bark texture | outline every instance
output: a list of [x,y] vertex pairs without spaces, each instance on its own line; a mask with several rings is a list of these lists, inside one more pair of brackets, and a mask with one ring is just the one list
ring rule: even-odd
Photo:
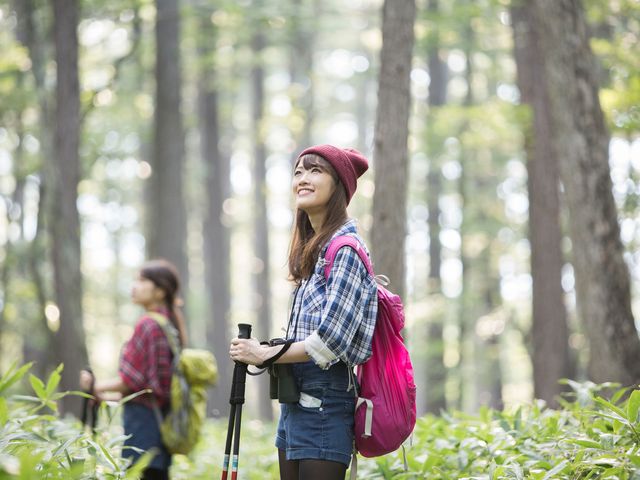
[[[256,325],[252,336],[261,339],[269,338],[271,326],[271,299],[270,276],[269,234],[267,208],[266,158],[266,150],[263,125],[264,120],[265,88],[264,83],[265,73],[262,61],[262,56],[266,41],[263,32],[257,32],[252,39],[252,45],[254,56],[254,65],[251,72],[252,94],[252,110],[254,157],[254,240],[255,262],[254,268]],[[268,394],[268,375],[258,377],[259,392],[258,397],[260,418],[267,420],[273,420],[273,411],[271,401]]]
[[181,112],[181,66],[179,45],[180,39],[180,18],[177,0],[156,0],[157,15],[156,24],[156,97],[154,122],[154,144],[152,160],[153,171],[150,188],[150,202],[147,206],[147,212],[149,231],[147,237],[149,257],[163,257],[175,264],[181,277],[183,292],[187,291],[188,277],[186,250],[186,211],[183,190],[184,134]]
[[406,232],[406,193],[408,162],[408,122],[411,99],[410,90],[410,76],[414,38],[415,0],[385,0],[383,7],[383,17],[382,30],[383,37],[374,144],[375,180],[375,194],[373,202],[372,254],[376,271],[389,276],[391,289],[402,296],[404,292],[404,247]]
[[34,373],[42,379],[57,365],[53,365],[53,352],[47,346],[54,345],[53,332],[48,328],[45,313],[46,303],[50,296],[48,286],[41,271],[46,262],[47,253],[45,243],[45,219],[49,215],[47,187],[52,175],[48,171],[53,167],[51,163],[44,160],[54,158],[53,143],[54,133],[50,127],[54,123],[52,119],[51,92],[45,81],[45,70],[46,64],[44,48],[43,34],[37,27],[36,17],[39,10],[33,0],[13,0],[14,7],[18,21],[16,37],[28,51],[32,67],[30,71],[33,76],[38,100],[39,117],[38,124],[40,146],[40,171],[38,175],[39,190],[36,229],[34,236],[29,245],[28,263],[27,267],[35,288],[40,314],[37,325],[37,335],[29,335],[24,338],[23,353],[25,360],[35,360]]
[[198,53],[200,67],[198,87],[201,158],[205,166],[206,176],[206,209],[204,221],[204,233],[205,280],[208,302],[209,319],[206,323],[207,346],[215,353],[219,374],[219,380],[208,396],[209,410],[210,415],[226,417],[229,413],[228,387],[231,383],[232,365],[227,351],[230,341],[228,319],[230,308],[230,246],[229,229],[224,220],[223,202],[229,197],[229,161],[227,156],[223,154],[220,147],[219,96],[216,84],[215,55],[215,45],[216,33],[208,15],[201,20]]
[[[440,241],[440,217],[441,213],[439,202],[442,191],[442,180],[439,157],[441,153],[441,140],[428,132],[430,161],[427,179],[427,191],[429,246],[429,293],[437,298],[442,298],[442,281],[441,276],[442,254],[442,245]],[[444,313],[442,309],[437,309],[438,311],[430,313],[427,336],[428,344],[426,379],[427,390],[426,394],[425,411],[436,414],[446,409],[445,386],[447,373],[444,363],[444,344],[443,333]],[[447,90],[447,65],[440,55],[440,47],[439,32],[435,28],[432,33],[427,51],[429,73],[431,80],[429,86],[429,119],[434,122],[439,108],[446,104]],[[439,0],[429,0],[427,9],[430,16],[437,16],[439,9]]]
[[569,212],[578,308],[579,315],[588,335],[590,351],[588,370],[590,378],[595,382],[616,381],[628,386],[640,380],[640,343],[631,310],[629,272],[623,258],[623,249],[612,190],[608,158],[609,134],[606,128],[598,97],[597,65],[589,44],[589,37],[583,8],[579,0],[532,0],[534,20],[540,29],[540,45],[545,54],[545,68],[553,133]]
[[[77,205],[77,189],[80,177],[79,146],[79,112],[78,41],[77,36],[78,14],[78,0],[58,0],[53,2],[56,70],[56,103],[53,165],[51,171],[51,190],[50,215],[48,220],[52,244],[51,248],[55,287],[55,298],[60,312],[59,328],[54,337],[55,360],[65,364],[60,386],[61,390],[76,390],[78,371],[88,363],[83,326],[80,227]],[[70,396],[63,399],[62,410],[79,413],[80,401]]]
[[289,67],[291,82],[291,92],[292,102],[302,121],[302,126],[295,125],[292,129],[296,146],[292,160],[297,160],[297,154],[303,149],[312,145],[312,129],[314,121],[314,95],[312,78],[315,31],[309,20],[315,19],[318,12],[318,5],[317,0],[306,1],[302,0],[291,0],[291,8],[293,13],[290,23],[292,43],[290,52]]
[[563,261],[561,246],[562,235],[560,223],[559,167],[551,127],[550,105],[544,75],[544,56],[540,50],[539,33],[533,20],[530,2],[512,7],[512,21],[518,82],[522,103],[529,106],[531,115],[525,131],[525,144],[527,156],[529,206],[529,234],[531,249],[532,301],[532,328],[531,332],[534,385],[534,396],[544,400],[552,407],[558,407],[557,399],[563,389],[558,380],[572,377],[569,351],[567,317],[561,280]]

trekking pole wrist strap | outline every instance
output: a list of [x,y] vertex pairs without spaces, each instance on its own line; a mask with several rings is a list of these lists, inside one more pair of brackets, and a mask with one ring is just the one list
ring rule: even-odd
[[277,360],[285,354],[294,342],[294,340],[290,339],[285,341],[282,345],[282,347],[277,353],[257,367],[262,369],[267,368],[274,364]]

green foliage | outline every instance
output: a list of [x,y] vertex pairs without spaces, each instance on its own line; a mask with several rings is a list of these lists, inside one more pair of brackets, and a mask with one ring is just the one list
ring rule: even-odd
[[[34,395],[19,395],[10,393],[25,377],[33,364],[29,363],[19,368],[13,365],[0,378],[0,455],[0,480],[45,478],[50,479],[114,479],[133,480],[139,478],[140,473],[152,458],[152,454],[145,454],[134,467],[127,471],[127,462],[121,458],[120,451],[125,438],[110,421],[101,426],[93,435],[85,430],[76,419],[59,417],[57,410],[57,401],[69,394],[90,397],[82,392],[57,392],[63,365],[53,371],[45,382],[31,373],[28,380]],[[109,412],[107,406],[101,406],[102,418],[113,419],[113,412]]]
[[640,444],[638,416],[640,405],[640,389],[630,393],[626,389],[618,391],[607,400],[598,393],[611,387],[567,382],[574,388],[575,398],[573,402],[564,401],[562,410],[549,410],[541,403],[518,408],[511,412],[483,409],[476,417],[455,412],[438,417],[429,416],[419,419],[412,444],[407,450],[408,469],[404,472],[401,452],[377,459],[374,464],[368,464],[362,469],[364,478],[495,479],[591,479],[599,478],[640,479]]
[[[527,479],[542,480],[607,478],[629,480],[640,478],[640,390],[623,389],[606,396],[616,386],[566,381],[573,388],[572,399],[562,401],[563,409],[550,410],[541,402],[499,412],[485,407],[475,416],[459,412],[448,412],[438,417],[429,415],[419,419],[411,442],[406,447],[406,468],[402,450],[376,459],[359,459],[358,478],[383,479]],[[35,397],[7,394],[29,371],[30,363],[20,368],[13,366],[0,378],[0,467],[0,480],[41,478],[64,479],[136,479],[152,455],[145,455],[136,466],[128,470],[119,454],[124,438],[112,424],[115,411],[103,406],[101,412],[103,420],[94,436],[85,431],[77,421],[59,418],[52,404],[64,394],[56,392],[61,368],[56,369],[45,382],[32,375],[28,378]],[[274,425],[246,418],[242,425],[239,469],[241,478],[251,480],[278,479],[277,451],[273,445]],[[219,477],[227,424],[223,419],[207,422],[201,441],[189,456],[175,455],[171,475],[176,480],[203,480]]]
[[601,2],[590,0],[586,4],[590,22],[593,26],[594,36],[592,47],[605,70],[603,86],[600,95],[603,109],[609,121],[609,126],[613,131],[632,136],[637,135],[640,129],[640,60],[631,45],[637,45],[640,38],[640,3],[632,0],[622,0],[618,2]]

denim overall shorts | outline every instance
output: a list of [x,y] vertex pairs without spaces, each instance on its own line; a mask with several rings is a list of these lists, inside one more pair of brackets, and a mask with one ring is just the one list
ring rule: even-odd
[[349,368],[341,361],[324,371],[312,361],[292,364],[293,374],[300,393],[300,402],[281,404],[281,412],[275,443],[277,448],[285,451],[287,460],[316,459],[334,461],[349,465],[353,449],[355,397],[354,388],[350,388]]

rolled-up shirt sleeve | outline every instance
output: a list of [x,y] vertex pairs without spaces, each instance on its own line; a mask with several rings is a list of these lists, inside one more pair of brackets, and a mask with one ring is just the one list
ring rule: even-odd
[[377,313],[377,287],[375,281],[370,275],[356,252],[351,247],[343,247],[337,253],[326,283],[325,299],[322,310],[322,316],[318,327],[305,341],[305,350],[317,365],[325,369],[341,360],[349,365],[357,365],[365,362],[371,356],[371,344]]

